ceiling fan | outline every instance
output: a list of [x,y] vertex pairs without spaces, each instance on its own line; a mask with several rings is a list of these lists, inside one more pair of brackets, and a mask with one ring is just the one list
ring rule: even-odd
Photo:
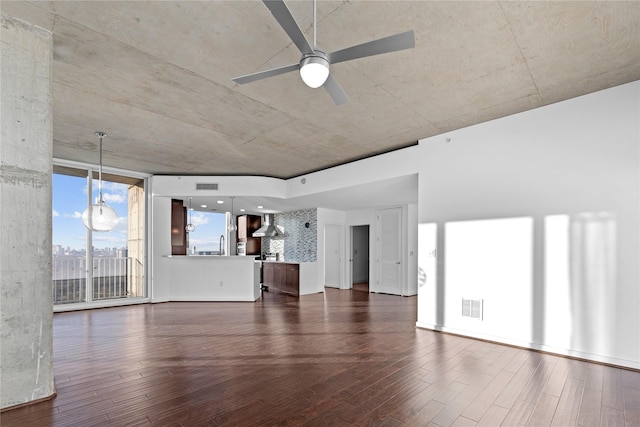
[[314,32],[314,47],[310,45],[283,0],[263,0],[264,3],[287,34],[302,53],[302,57],[299,63],[289,65],[234,78],[233,81],[239,84],[243,84],[293,71],[299,70],[303,81],[310,87],[315,88],[322,86],[326,89],[336,105],[342,105],[348,101],[348,97],[338,83],[329,73],[329,65],[337,63],[370,56],[407,49],[415,47],[415,39],[413,30],[353,46],[329,53],[317,49],[316,42],[316,1],[314,0],[313,28]]

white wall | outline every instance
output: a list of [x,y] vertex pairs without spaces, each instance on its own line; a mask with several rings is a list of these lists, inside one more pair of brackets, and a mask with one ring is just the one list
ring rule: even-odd
[[306,175],[304,185],[299,177],[293,178],[286,181],[286,196],[290,198],[325,192],[393,178],[404,177],[415,174],[419,169],[421,161],[418,145],[338,166]]
[[[420,141],[420,177],[419,214],[421,251],[438,248],[437,263],[425,253],[420,253],[420,269],[428,275],[420,288],[418,326],[439,329],[596,360],[640,368],[640,238],[640,83],[636,82]],[[484,321],[465,319],[460,316],[461,296],[476,296],[484,299]]]
[[171,274],[171,260],[165,257],[171,254],[171,199],[164,197],[152,197],[151,218],[150,233],[152,252],[150,257],[151,261],[150,271],[151,275],[149,294],[152,302],[164,302],[169,301],[170,296]]
[[404,285],[403,296],[412,296],[417,294],[418,284],[418,206],[415,204],[408,204],[405,208],[405,217],[403,229],[406,229],[405,234],[406,237],[403,250],[406,263],[406,279]]
[[[203,196],[258,196],[284,198],[286,197],[286,182],[279,179],[266,177],[246,176],[235,177],[233,176],[168,176],[158,175],[153,177],[154,196],[174,197]],[[218,184],[218,190],[196,190],[196,183]]]

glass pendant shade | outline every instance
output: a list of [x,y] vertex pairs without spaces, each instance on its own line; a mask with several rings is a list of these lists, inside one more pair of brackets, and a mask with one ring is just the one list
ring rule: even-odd
[[98,200],[97,204],[89,205],[82,214],[82,221],[86,227],[93,231],[100,232],[106,232],[112,230],[117,225],[118,221],[117,214],[114,209],[106,205],[103,200]]
[[231,197],[231,209],[229,223],[227,230],[232,232],[237,230],[237,227],[235,223],[234,224],[233,213],[233,208],[234,198],[236,197]]
[[195,226],[192,222],[192,210],[193,210],[191,206],[192,199],[193,198],[189,197],[189,221],[187,225],[185,227],[185,231],[188,233],[195,231]]
[[112,208],[106,205],[103,198],[102,187],[102,143],[106,133],[97,130],[95,133],[100,139],[99,150],[100,155],[99,172],[99,194],[95,204],[89,205],[82,214],[82,220],[85,226],[90,230],[98,232],[107,232],[113,229],[118,224],[118,217],[116,211]]
[[328,61],[320,56],[308,56],[301,61],[300,68],[300,74],[302,79],[306,85],[312,88],[317,88],[323,85],[329,76],[329,65]]

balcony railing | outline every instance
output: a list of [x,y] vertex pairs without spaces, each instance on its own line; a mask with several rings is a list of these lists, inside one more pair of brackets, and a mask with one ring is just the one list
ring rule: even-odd
[[[93,281],[91,289],[92,300],[145,297],[142,264],[138,259],[127,257],[94,257],[93,262],[93,267],[92,271]],[[87,283],[86,258],[82,257],[63,256],[59,257],[53,256],[53,304],[61,304],[86,302]]]

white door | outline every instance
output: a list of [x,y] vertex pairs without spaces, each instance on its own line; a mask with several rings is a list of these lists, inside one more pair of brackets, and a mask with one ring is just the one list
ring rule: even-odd
[[402,216],[402,208],[398,207],[396,208],[380,209],[378,212],[378,236],[377,240],[378,272],[378,280],[376,292],[401,295],[401,269],[402,253],[401,236],[402,224],[401,220]]
[[342,283],[341,278],[341,261],[342,257],[341,248],[341,233],[342,227],[339,225],[331,225],[329,224],[325,226],[325,286],[339,288],[341,288]]

